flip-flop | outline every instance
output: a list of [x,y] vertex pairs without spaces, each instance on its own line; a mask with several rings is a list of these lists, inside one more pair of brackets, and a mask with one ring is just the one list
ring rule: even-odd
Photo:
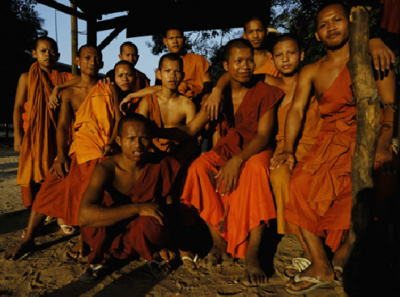
[[311,261],[305,258],[297,257],[299,258],[296,258],[292,259],[292,264],[285,266],[284,271],[284,275],[288,277],[294,277],[296,274],[290,274],[286,271],[289,269],[298,270],[298,272],[297,274],[307,269],[311,264]]
[[[171,267],[169,265],[166,261],[158,261],[154,260],[146,263],[152,275],[153,276],[157,278],[164,277],[168,275],[171,271]],[[159,272],[154,271],[153,267],[156,266],[159,270]],[[164,271],[163,272],[163,268],[168,268]]]
[[73,227],[68,225],[62,224],[64,225],[59,225],[59,226],[64,234],[67,235],[71,235],[73,234],[78,230]]
[[109,267],[105,265],[98,265],[90,264],[90,269],[86,272],[81,274],[79,278],[81,281],[86,282],[92,282],[97,280],[101,273],[103,273],[109,269]]
[[286,292],[293,295],[301,295],[309,293],[321,287],[332,284],[333,281],[322,281],[318,278],[306,276],[299,277],[301,276],[297,275],[294,278],[294,283],[299,283],[297,282],[305,281],[313,283],[313,284],[308,287],[303,289],[304,290],[294,290],[289,287],[285,287]]
[[343,277],[343,268],[339,266],[333,266],[333,267],[335,274],[335,282],[341,285],[342,283],[343,285],[343,281],[339,279],[336,275],[336,273],[337,271],[341,273],[342,275],[342,279]]
[[[196,255],[192,258],[188,256],[185,256],[181,257],[181,259],[186,268],[190,271],[197,270],[197,268],[196,263],[198,259],[199,261],[199,257],[198,254],[194,254]],[[193,262],[195,264],[195,268],[190,268],[185,264],[184,260],[187,260]]]

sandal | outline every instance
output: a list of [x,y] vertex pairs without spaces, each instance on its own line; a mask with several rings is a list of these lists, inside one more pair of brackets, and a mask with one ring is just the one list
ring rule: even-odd
[[[293,277],[301,272],[305,270],[311,265],[311,261],[305,258],[298,257],[300,258],[296,258],[292,259],[292,264],[285,266],[284,271],[284,275],[288,277]],[[297,273],[293,273],[293,274],[288,272],[289,269],[296,270],[299,272]]]

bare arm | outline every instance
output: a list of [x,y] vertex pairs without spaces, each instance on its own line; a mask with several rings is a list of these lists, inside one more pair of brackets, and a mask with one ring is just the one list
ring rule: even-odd
[[14,149],[16,152],[20,152],[23,137],[22,132],[22,122],[23,124],[22,115],[24,112],[24,105],[27,100],[28,82],[28,73],[23,73],[20,77],[17,88],[15,97],[15,101],[13,113],[14,140]]
[[77,84],[82,79],[78,76],[73,76],[70,80],[61,85],[55,86],[54,89],[53,89],[49,99],[49,105],[51,109],[56,109],[59,105],[60,107],[60,102],[58,97],[58,93],[64,89]]
[[57,177],[62,178],[66,176],[69,171],[69,161],[67,147],[67,135],[69,135],[69,129],[71,124],[72,114],[72,108],[70,100],[71,92],[69,89],[68,91],[63,93],[62,97],[62,101],[60,110],[56,133],[57,153],[57,159],[54,163],[53,167],[49,173],[55,173]]
[[307,66],[300,72],[298,83],[294,95],[292,104],[288,112],[286,117],[284,137],[284,145],[283,152],[277,155],[271,159],[271,164],[270,169],[278,168],[286,162],[290,163],[290,168],[293,169],[295,160],[294,157],[294,145],[295,141],[298,136],[301,126],[307,104],[310,97],[309,95],[312,88],[312,77],[313,73],[311,67]]
[[149,109],[147,100],[141,100],[138,107],[138,111],[137,113],[142,115],[147,118],[149,118]]
[[157,219],[161,225],[163,223],[163,215],[162,211],[156,203],[143,203],[141,204],[135,203],[119,205],[114,205],[110,207],[107,207],[102,204],[106,185],[112,181],[114,177],[113,170],[100,163],[97,165],[92,174],[87,188],[82,198],[79,210],[78,222],[80,227],[106,227],[111,226],[118,222],[137,216],[151,216]]
[[151,86],[138,91],[130,94],[121,101],[120,105],[120,109],[123,114],[125,114],[127,110],[128,110],[132,99],[137,98],[142,98],[148,95],[154,94],[162,89],[162,86],[157,86],[159,85],[155,86]]
[[390,151],[391,140],[393,136],[394,110],[393,106],[395,95],[395,76],[394,71],[390,70],[387,76],[379,79],[376,81],[377,85],[381,98],[383,102],[383,110],[384,120],[381,128],[380,135],[378,141],[376,154],[375,159],[376,162],[379,162],[379,168],[382,169],[385,174],[389,174],[393,170],[392,165],[392,155]]
[[390,69],[391,64],[394,64],[396,58],[394,54],[386,44],[379,38],[373,38],[369,40],[369,44],[370,52],[375,70],[378,71],[385,72],[385,71]]
[[251,140],[249,144],[238,154],[234,156],[227,162],[221,168],[216,178],[220,178],[218,180],[216,189],[219,191],[222,181],[225,181],[222,189],[221,190],[222,195],[228,194],[236,189],[242,165],[252,156],[261,152],[266,149],[271,139],[272,135],[272,131],[275,123],[276,117],[276,106],[274,106],[259,120],[258,127],[258,136]]
[[223,90],[227,88],[229,85],[230,80],[229,75],[230,74],[226,73],[225,74],[221,76],[217,83],[217,85],[213,88],[211,93],[207,100],[203,105],[205,106],[205,110],[208,114],[210,118],[210,120],[215,120],[218,118],[218,114],[220,109],[220,105],[222,100],[222,96]]

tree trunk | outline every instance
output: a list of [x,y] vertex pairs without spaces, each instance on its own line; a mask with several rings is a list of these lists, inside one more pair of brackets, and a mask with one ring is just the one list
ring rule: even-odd
[[350,60],[348,64],[352,83],[353,96],[357,105],[357,132],[355,148],[352,163],[352,202],[350,228],[349,241],[349,245],[347,254],[348,258],[344,273],[344,284],[346,293],[355,297],[355,295],[349,291],[353,292],[358,283],[356,274],[362,267],[361,263],[366,260],[362,255],[368,235],[369,229],[373,220],[374,199],[374,189],[373,174],[376,148],[379,135],[380,104],[378,99],[379,95],[377,89],[371,63],[369,56],[369,31],[368,14],[364,7],[358,6],[351,9],[350,22],[350,36],[349,40],[350,54]]

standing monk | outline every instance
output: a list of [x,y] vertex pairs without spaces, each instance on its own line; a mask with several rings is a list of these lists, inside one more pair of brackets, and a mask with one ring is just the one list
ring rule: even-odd
[[20,77],[16,93],[13,119],[14,131],[14,148],[16,152],[20,152],[19,168],[17,175],[17,184],[21,184],[21,191],[23,203],[25,207],[30,207],[46,176],[48,175],[56,154],[56,145],[55,138],[58,113],[50,109],[49,104],[49,97],[54,87],[65,82],[71,78],[72,74],[63,72],[61,73],[54,69],[59,56],[57,44],[52,38],[46,37],[41,37],[36,40],[34,51],[32,49],[32,55],[38,60],[31,67],[29,73],[23,73]]
[[[76,59],[76,64],[80,66],[81,72],[80,82],[64,90],[62,96],[62,102],[57,129],[57,158],[50,173],[46,178],[33,204],[25,237],[13,251],[5,253],[4,258],[9,259],[15,259],[34,248],[34,235],[47,215],[58,218],[63,218],[66,224],[73,226],[78,226],[78,214],[81,197],[85,190],[92,172],[96,164],[103,160],[105,155],[111,152],[117,130],[117,124],[120,118],[118,95],[113,86],[98,84],[98,72],[102,65],[102,54],[95,46],[85,45],[79,49]],[[80,241],[68,254],[75,259],[83,252],[82,242]],[[74,118],[74,129],[73,142],[69,145],[68,131]]]
[[[346,65],[349,59],[349,12],[343,4],[324,4],[316,16],[316,37],[327,48],[327,55],[318,61],[305,67],[301,72],[293,103],[288,113],[285,128],[285,136],[283,152],[275,157],[272,166],[280,166],[287,161],[292,169],[295,161],[293,148],[304,114],[304,110],[308,102],[310,93],[313,87],[319,102],[319,109],[323,122],[315,143],[293,172],[290,187],[290,200],[286,207],[285,216],[286,220],[299,227],[310,252],[312,265],[295,277],[295,282],[286,290],[293,294],[304,294],[333,281],[336,275],[339,280],[347,251],[352,194],[351,171],[351,164],[356,138],[356,106],[352,99],[351,81],[349,71]],[[393,115],[392,104],[394,100],[395,86],[394,73],[390,70],[386,77],[378,76],[376,83],[383,102],[384,119],[382,125],[375,158],[383,172],[388,173],[392,156],[389,148],[393,130]],[[328,260],[324,247],[323,237],[334,253],[332,265]]]
[[[272,151],[267,149],[270,142],[275,121],[276,104],[284,93],[279,89],[251,79],[254,68],[253,49],[250,43],[243,39],[237,39],[230,42],[226,45],[224,67],[230,78],[230,87],[226,95],[226,120],[220,126],[214,139],[218,140],[212,150],[203,154],[193,162],[189,170],[183,193],[181,197],[182,201],[196,212],[207,223],[213,239],[214,245],[208,255],[201,263],[204,267],[210,267],[219,263],[230,254],[235,258],[245,258],[245,284],[256,285],[266,282],[266,277],[260,266],[258,256],[260,241],[266,223],[276,217],[274,203],[269,184],[269,160],[272,155]],[[202,109],[200,116],[204,113]]]
[[170,270],[162,264],[157,265],[156,261],[171,260],[170,253],[159,253],[166,248],[169,237],[170,220],[166,211],[167,200],[173,200],[171,196],[177,194],[174,185],[179,169],[179,163],[172,158],[160,158],[160,155],[148,152],[152,144],[151,122],[139,114],[134,114],[122,119],[119,123],[118,134],[116,141],[121,148],[122,153],[114,156],[97,165],[92,175],[88,186],[83,196],[79,212],[79,224],[82,228],[84,240],[91,246],[92,250],[86,269],[81,279],[85,280],[93,278],[94,271],[91,267],[103,264],[105,260],[105,252],[117,258],[125,259],[129,256],[137,254],[149,261],[150,268],[155,276],[162,276]]

